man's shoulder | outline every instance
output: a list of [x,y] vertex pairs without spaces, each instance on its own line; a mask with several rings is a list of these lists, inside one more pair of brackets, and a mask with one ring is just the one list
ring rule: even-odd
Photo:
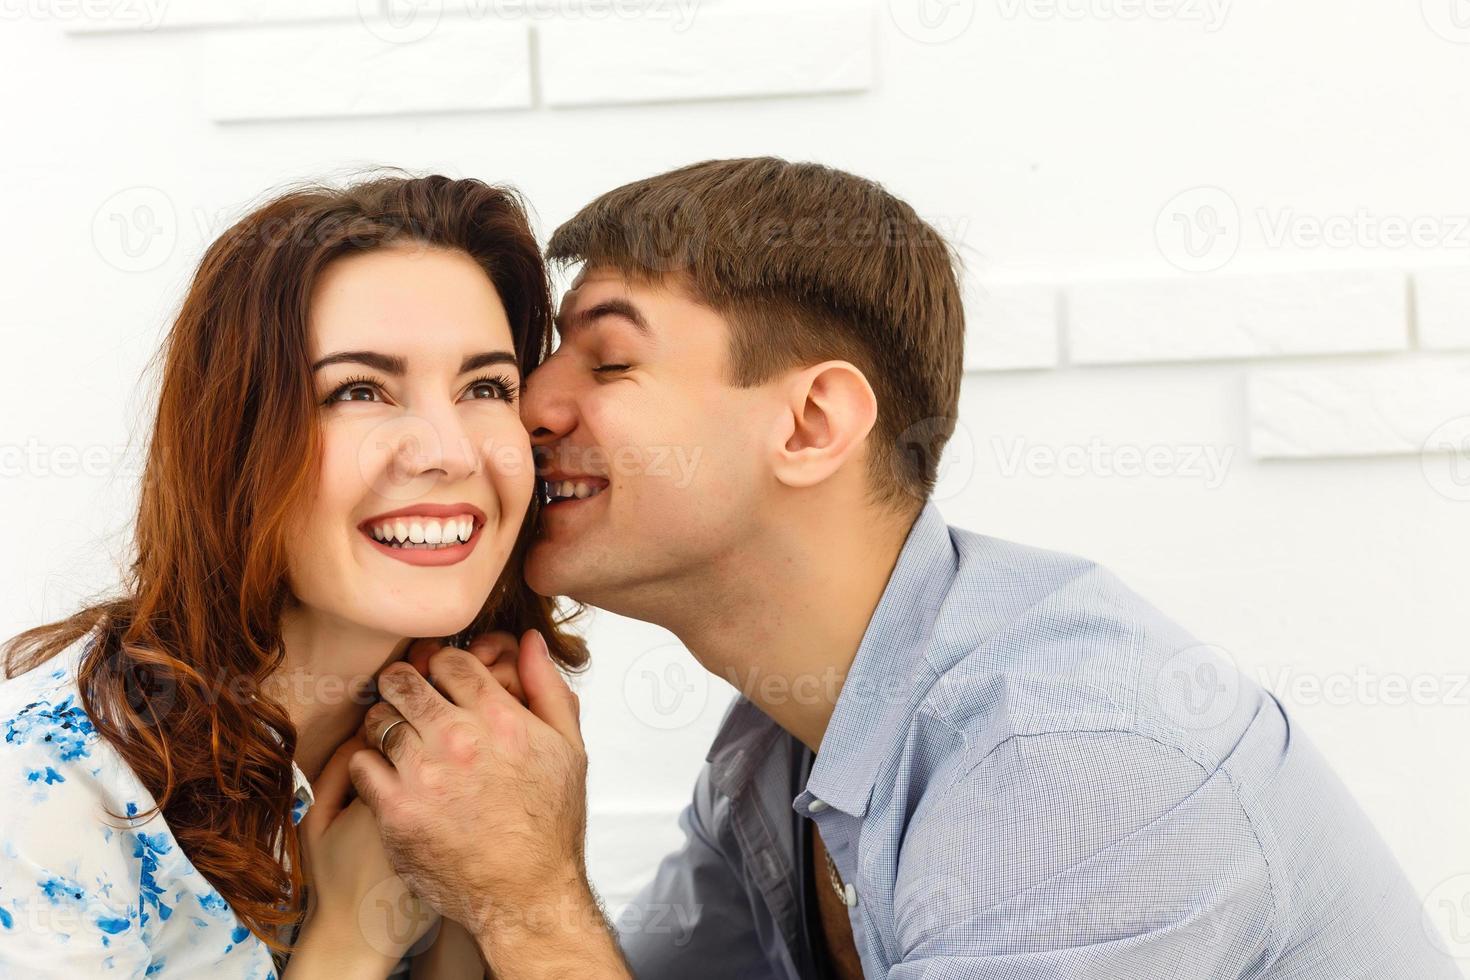
[[937,612],[929,654],[935,677],[915,716],[916,724],[937,724],[956,751],[974,763],[1013,737],[1100,733],[1124,746],[1151,739],[1210,769],[1220,762],[1252,716],[1262,693],[1237,670],[1226,651],[1204,642],[1132,589],[1110,569],[1088,558],[954,528],[950,530],[959,560],[957,573]]

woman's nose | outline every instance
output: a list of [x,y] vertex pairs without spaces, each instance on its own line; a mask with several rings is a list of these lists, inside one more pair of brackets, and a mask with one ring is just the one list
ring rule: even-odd
[[480,468],[479,448],[457,414],[452,411],[411,416],[398,420],[392,446],[391,479],[403,492],[412,484],[416,494],[428,488],[419,485],[426,478],[437,477],[448,482],[463,480],[475,474]]

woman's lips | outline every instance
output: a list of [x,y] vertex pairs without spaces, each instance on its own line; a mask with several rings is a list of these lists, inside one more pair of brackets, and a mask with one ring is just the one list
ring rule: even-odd
[[[470,555],[476,546],[487,517],[482,509],[466,502],[444,503],[423,501],[377,515],[360,523],[358,529],[374,548],[384,554],[407,564],[419,566],[439,566],[456,564]],[[406,541],[401,547],[380,540],[373,534],[374,528],[390,523],[410,526],[421,523],[429,530],[428,538],[437,537],[441,532],[433,531],[433,525],[467,516],[472,520],[472,530],[467,540],[450,545],[416,546]],[[400,527],[399,536],[406,532]]]

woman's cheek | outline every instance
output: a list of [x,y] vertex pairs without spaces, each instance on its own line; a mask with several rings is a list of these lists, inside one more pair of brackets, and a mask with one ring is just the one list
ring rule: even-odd
[[534,490],[535,476],[534,461],[528,435],[516,417],[503,427],[494,443],[494,448],[485,461],[488,471],[492,473],[507,513],[512,519],[519,520],[529,506],[530,499]]

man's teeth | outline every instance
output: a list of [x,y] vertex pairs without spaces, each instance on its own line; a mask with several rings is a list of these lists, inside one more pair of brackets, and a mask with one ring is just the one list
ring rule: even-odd
[[391,546],[404,547],[415,545],[432,546],[451,546],[468,541],[474,530],[474,517],[467,515],[445,519],[408,516],[386,520],[373,526],[372,533],[376,539]]
[[546,483],[548,496],[554,500],[574,497],[582,499],[599,494],[605,487],[594,485],[580,481],[565,480]]

